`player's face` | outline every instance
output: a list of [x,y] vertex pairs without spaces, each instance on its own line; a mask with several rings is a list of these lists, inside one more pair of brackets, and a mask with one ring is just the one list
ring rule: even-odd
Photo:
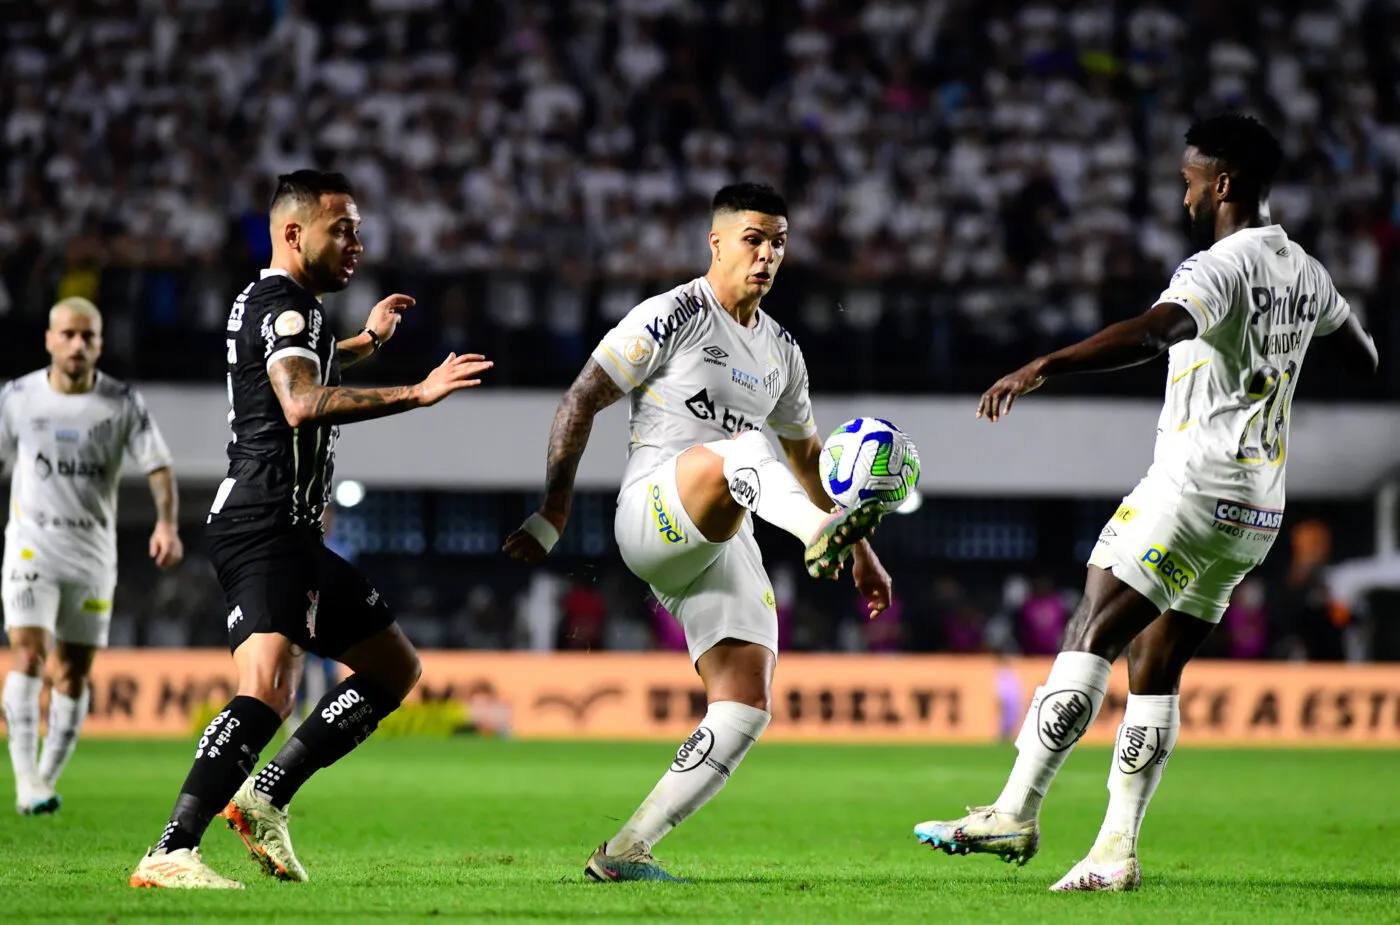
[[1216,220],[1222,191],[1218,182],[1221,175],[1213,161],[1202,156],[1195,147],[1188,147],[1183,157],[1181,174],[1186,186],[1184,203],[1190,218],[1190,237],[1193,245],[1199,249],[1207,249],[1216,242]]
[[327,194],[322,197],[320,211],[304,227],[301,245],[305,270],[318,292],[334,292],[346,289],[355,271],[359,255],[364,251],[357,232],[360,221],[359,209],[351,197],[341,194]]
[[91,373],[102,351],[101,323],[99,319],[87,314],[64,308],[57,311],[45,336],[46,348],[55,366],[63,373],[74,379],[82,379]]
[[787,218],[755,212],[744,212],[720,216],[713,228],[710,237],[713,257],[720,265],[727,281],[739,291],[754,297],[762,297],[770,290],[785,253],[788,227]]

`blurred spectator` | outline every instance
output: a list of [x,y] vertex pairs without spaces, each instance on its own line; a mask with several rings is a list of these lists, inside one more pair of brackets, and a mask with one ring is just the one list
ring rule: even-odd
[[1317,520],[1305,520],[1294,525],[1289,534],[1292,558],[1280,597],[1279,620],[1284,633],[1284,653],[1288,658],[1329,661],[1341,661],[1344,655],[1343,638],[1347,615],[1344,609],[1332,607],[1324,570],[1331,559],[1332,535],[1326,524]]
[[559,624],[559,638],[556,648],[563,650],[581,650],[590,651],[603,648],[604,634],[609,615],[607,602],[591,581],[575,577],[561,602],[561,620]]
[[1064,598],[1048,575],[1041,574],[1032,579],[1029,594],[1019,611],[1018,636],[1021,652],[1026,655],[1053,655],[1059,653],[1061,640],[1070,612]]
[[1269,619],[1265,604],[1265,586],[1261,579],[1251,576],[1237,586],[1221,622],[1221,629],[1228,640],[1222,652],[1225,657],[1237,659],[1255,659],[1267,656],[1269,640]]

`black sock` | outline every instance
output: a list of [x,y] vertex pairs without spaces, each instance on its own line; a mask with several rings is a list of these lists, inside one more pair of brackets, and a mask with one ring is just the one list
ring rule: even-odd
[[210,822],[225,806],[256,766],[258,755],[276,733],[282,721],[276,711],[258,699],[239,695],[206,727],[199,741],[194,762],[181,790],[169,821],[155,849],[170,851],[197,847]]
[[352,675],[324,696],[278,753],[259,773],[254,785],[257,792],[265,796],[277,807],[285,808],[299,788],[318,770],[329,766],[347,755],[376,729],[380,721],[399,706],[400,701],[358,675]]

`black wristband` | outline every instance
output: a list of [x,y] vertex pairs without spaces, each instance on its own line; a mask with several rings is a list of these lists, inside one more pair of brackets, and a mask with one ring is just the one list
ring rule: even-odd
[[376,333],[368,327],[362,328],[362,333],[368,334],[372,341],[373,351],[377,353],[382,348],[382,342]]

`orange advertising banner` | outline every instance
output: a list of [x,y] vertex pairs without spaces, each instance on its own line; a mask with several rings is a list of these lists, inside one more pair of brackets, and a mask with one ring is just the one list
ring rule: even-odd
[[[764,739],[833,742],[989,742],[1014,736],[1037,685],[1045,681],[1049,659],[1000,659],[988,656],[892,656],[791,654],[780,657],[774,685],[774,719]],[[526,738],[682,739],[705,712],[704,691],[684,655],[673,653],[498,653],[430,651],[422,653],[425,674],[407,703],[461,702],[480,727]],[[1400,666],[1200,661],[1188,667],[1182,685],[1182,737],[1198,744],[1337,745],[1400,745]],[[225,650],[130,649],[99,653],[94,670],[92,711],[83,735],[126,737],[190,737],[203,716],[232,697],[236,684],[233,662]],[[1105,706],[1085,740],[1107,744],[1113,739],[1127,695],[1126,665],[1116,664]]]

